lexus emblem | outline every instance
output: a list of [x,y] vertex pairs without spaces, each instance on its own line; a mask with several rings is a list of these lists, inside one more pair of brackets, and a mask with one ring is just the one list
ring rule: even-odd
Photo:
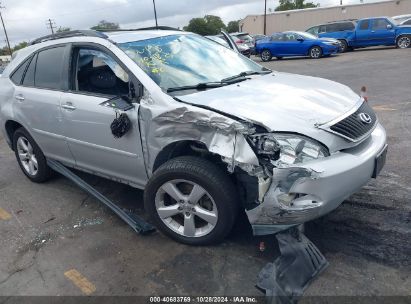
[[372,119],[370,115],[366,113],[360,113],[359,115],[358,113],[358,117],[363,123],[367,124],[370,124],[372,121]]

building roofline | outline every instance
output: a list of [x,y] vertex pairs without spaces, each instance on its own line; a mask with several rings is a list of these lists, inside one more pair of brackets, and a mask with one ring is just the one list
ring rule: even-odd
[[[382,0],[384,1],[380,1],[368,3],[358,3],[343,5],[339,5],[319,7],[300,9],[291,10],[283,11],[277,11],[270,13],[267,14],[267,16],[274,15],[285,14],[296,13],[300,13],[310,11],[323,10],[339,8],[346,8],[360,6],[366,5],[367,6],[372,5],[376,5],[382,3],[387,3],[391,2],[394,3],[400,0]],[[242,19],[240,20],[242,21],[249,17],[259,17],[264,15],[262,14],[256,14],[254,15],[248,15]]]

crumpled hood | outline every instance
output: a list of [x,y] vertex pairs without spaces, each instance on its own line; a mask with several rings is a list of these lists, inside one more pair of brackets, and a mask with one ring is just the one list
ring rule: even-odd
[[178,99],[193,104],[209,107],[234,116],[262,124],[271,131],[280,131],[297,132],[307,134],[306,129],[316,129],[314,124],[323,124],[339,117],[354,107],[361,98],[349,88],[341,84],[328,80],[312,77],[293,74],[275,72],[271,74],[262,76],[258,75],[249,80],[235,84],[192,94],[179,96]]

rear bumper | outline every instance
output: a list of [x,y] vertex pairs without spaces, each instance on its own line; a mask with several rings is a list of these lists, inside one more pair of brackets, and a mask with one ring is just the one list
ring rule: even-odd
[[282,230],[317,218],[337,208],[344,200],[357,191],[371,179],[373,174],[377,155],[386,147],[386,132],[379,123],[369,138],[355,148],[339,152],[322,159],[306,163],[300,166],[284,168],[274,168],[273,178],[262,202],[256,208],[246,211],[255,235],[275,233]]

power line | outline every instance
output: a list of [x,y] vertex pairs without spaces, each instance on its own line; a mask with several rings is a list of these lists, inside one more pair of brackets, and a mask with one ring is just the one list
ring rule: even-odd
[[0,4],[0,17],[4,31],[5,35],[8,48],[10,55],[12,55],[12,51],[11,49],[9,40],[5,25],[1,12],[1,8],[2,9],[6,7],[3,7],[1,1]]
[[51,31],[53,36],[54,34],[54,29],[57,28],[55,23],[54,20],[53,20],[49,18],[50,19],[46,20],[46,24],[47,28],[49,28]]

